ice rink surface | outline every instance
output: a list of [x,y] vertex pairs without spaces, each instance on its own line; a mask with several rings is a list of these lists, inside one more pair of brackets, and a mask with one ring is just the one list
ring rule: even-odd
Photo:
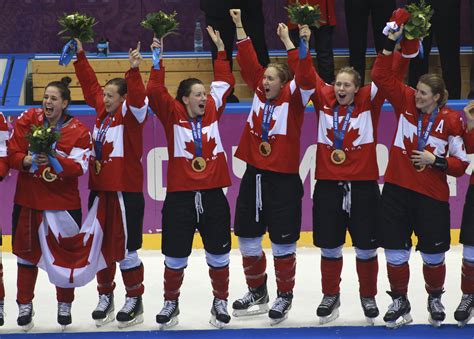
[[[426,326],[416,326],[410,325],[398,330],[385,330],[382,318],[392,299],[384,292],[389,289],[383,252],[379,248],[379,277],[377,301],[381,314],[376,320],[375,328],[368,327],[360,305],[354,252],[353,248],[345,248],[341,287],[341,298],[340,317],[329,324],[321,326],[316,315],[316,309],[321,299],[320,252],[317,248],[297,248],[297,272],[293,303],[288,319],[271,329],[268,315],[261,315],[250,318],[237,318],[233,317],[227,329],[269,329],[242,331],[193,331],[214,329],[209,323],[212,296],[210,280],[203,250],[194,250],[190,258],[181,290],[179,324],[166,332],[156,332],[155,316],[160,311],[163,301],[163,256],[160,251],[143,250],[138,253],[145,265],[144,323],[124,330],[119,330],[115,321],[97,329],[90,315],[98,302],[95,280],[84,287],[76,289],[76,295],[72,310],[73,323],[59,336],[51,334],[62,330],[56,321],[57,305],[54,286],[50,284],[44,271],[40,271],[35,291],[34,308],[34,328],[28,333],[42,333],[41,338],[54,337],[83,338],[98,337],[160,338],[171,337],[207,338],[230,337],[258,338],[283,336],[287,338],[314,336],[317,332],[319,338],[327,331],[328,338],[372,338],[379,337],[432,338],[440,336],[446,338],[474,338],[474,318],[469,326],[459,329],[455,327],[454,312],[461,298],[460,284],[462,253],[462,246],[453,246],[446,256],[447,273],[443,303],[446,308],[447,317],[441,329],[431,329]],[[18,309],[15,301],[16,291],[16,258],[10,253],[3,253],[3,260],[6,294],[5,305],[6,317],[4,326],[0,328],[0,339],[6,334],[24,333],[16,324]],[[408,296],[412,307],[413,324],[428,325],[428,314],[426,308],[427,295],[425,291],[422,273],[422,261],[419,254],[413,251],[410,262],[411,273]],[[233,300],[242,296],[247,291],[239,251],[231,250],[229,312]],[[268,287],[272,304],[276,294],[276,288],[271,250],[266,249],[267,259]],[[117,269],[115,297],[115,310],[119,310],[123,304],[125,292],[120,274]],[[418,334],[420,327],[425,334]],[[314,329],[308,333],[305,328]]]

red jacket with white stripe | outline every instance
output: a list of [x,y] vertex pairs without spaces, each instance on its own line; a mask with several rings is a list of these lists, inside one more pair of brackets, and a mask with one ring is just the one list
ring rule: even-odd
[[299,169],[301,128],[304,118],[304,111],[310,97],[314,93],[315,85],[315,79],[309,71],[312,64],[311,55],[308,53],[305,59],[298,61],[295,71],[295,77],[284,85],[276,99],[272,100],[270,104],[275,106],[270,124],[268,140],[272,148],[270,156],[264,157],[259,152],[259,146],[262,141],[262,124],[263,112],[266,100],[262,83],[265,68],[259,64],[250,37],[237,42],[238,52],[237,57],[241,70],[241,75],[250,88],[255,92],[250,113],[237,150],[235,156],[253,166],[265,170],[284,173],[298,173]]
[[[100,173],[96,174],[94,170],[95,156],[94,148],[90,158],[89,188],[94,191],[110,191],[143,192],[143,169],[141,161],[143,150],[143,126],[146,118],[148,102],[144,85],[138,68],[132,68],[124,75],[127,83],[127,95],[126,99],[113,115],[112,121],[106,135],[103,147]],[[75,71],[81,85],[85,100],[88,105],[95,108],[97,116],[92,136],[95,142],[99,129],[108,116],[103,100],[103,90],[95,74],[86,57],[84,52],[77,53],[77,59],[74,63]]]
[[[447,182],[447,175],[458,177],[463,175],[469,163],[467,157],[462,137],[464,132],[463,122],[460,113],[443,106],[439,108],[439,112],[435,120],[426,145],[425,149],[437,156],[446,158],[449,166],[445,172],[428,165],[424,171],[417,172],[410,159],[413,151],[417,149],[418,138],[417,133],[417,124],[419,112],[416,107],[415,100],[415,89],[406,85],[396,78],[391,69],[393,54],[389,55],[379,54],[372,70],[372,79],[387,98],[394,108],[398,123],[396,134],[390,152],[389,161],[385,177],[385,182],[389,182],[442,201],[449,201],[449,188]],[[426,113],[423,118],[423,131],[425,130],[430,116]]]
[[7,175],[9,167],[8,165],[7,150],[7,144],[9,137],[8,127],[7,122],[3,114],[0,111],[0,181]]
[[206,169],[201,172],[196,172],[192,169],[191,164],[196,155],[190,118],[183,104],[170,95],[165,86],[165,70],[161,63],[159,71],[152,68],[147,88],[147,95],[150,100],[150,107],[164,125],[168,146],[167,192],[199,190],[231,186],[226,159],[219,132],[218,122],[225,108],[225,101],[235,83],[225,52],[219,52],[214,64],[214,80],[211,84],[205,107],[205,112],[202,118],[202,156],[206,162]]
[[[8,145],[8,158],[10,167],[19,171],[14,201],[16,204],[38,210],[71,210],[81,208],[78,186],[78,177],[86,173],[91,147],[91,136],[89,130],[77,118],[69,117],[62,126],[60,132],[60,137],[56,145],[56,157],[63,169],[54,182],[46,182],[41,175],[46,166],[39,166],[37,171],[33,172],[32,168],[23,169],[23,159],[28,153],[29,144],[25,136],[31,132],[31,126],[43,125],[45,117],[42,108],[31,108],[20,115],[16,121],[13,132]],[[55,173],[53,168],[50,172]]]

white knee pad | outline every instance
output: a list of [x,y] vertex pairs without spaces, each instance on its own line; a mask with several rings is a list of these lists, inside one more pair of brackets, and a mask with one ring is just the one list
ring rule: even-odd
[[214,268],[219,268],[228,266],[230,261],[230,253],[220,254],[221,255],[212,254],[206,251],[206,261],[208,265]]
[[296,242],[289,244],[276,244],[272,242],[271,244],[272,248],[272,253],[274,257],[280,257],[290,255],[296,252]]
[[341,244],[341,246],[334,248],[321,248],[321,256],[325,258],[329,258],[334,259],[343,257],[342,256],[342,250],[343,246]]
[[421,252],[421,255],[424,263],[430,265],[437,265],[443,263],[445,259],[445,253],[431,254],[429,254]]
[[239,247],[242,256],[259,256],[261,255],[263,250],[262,247],[262,241],[263,237],[249,238],[238,237]]
[[31,266],[36,266],[36,265],[30,262],[19,257],[17,257],[17,263],[22,265]]
[[401,265],[409,261],[411,250],[412,249],[406,250],[399,250],[385,249],[385,252],[386,260],[389,264],[394,265]]
[[359,259],[364,260],[368,260],[373,258],[377,256],[377,249],[375,249],[363,250],[356,247],[355,250],[356,254],[356,258]]
[[474,262],[474,246],[463,245],[463,259],[468,261],[470,262]]
[[165,256],[165,263],[166,267],[167,267],[174,270],[180,270],[186,268],[188,263],[188,257],[180,258]]
[[141,260],[140,260],[136,251],[127,251],[127,252],[124,259],[123,260],[119,262],[120,269],[123,270],[128,270],[137,267],[141,265]]

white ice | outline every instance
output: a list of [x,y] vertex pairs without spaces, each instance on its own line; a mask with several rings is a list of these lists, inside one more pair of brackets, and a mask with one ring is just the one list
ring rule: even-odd
[[[209,322],[212,297],[210,280],[203,250],[194,250],[190,258],[181,290],[179,323],[173,330],[213,329]],[[313,248],[297,248],[297,276],[292,309],[287,320],[281,323],[278,327],[309,327],[320,326],[316,314],[316,308],[321,299],[320,250]],[[155,319],[163,304],[163,256],[160,251],[141,250],[139,254],[145,266],[144,323],[124,330],[145,331],[158,329]],[[340,317],[333,322],[323,326],[367,326],[360,304],[354,254],[353,248],[345,248],[344,253],[344,261],[341,286],[341,298]],[[35,326],[31,332],[61,332],[60,326],[56,323],[57,305],[54,286],[50,284],[46,274],[40,270],[35,292],[34,306],[35,314],[34,320]],[[72,307],[73,324],[67,327],[67,332],[118,331],[117,325],[115,321],[97,330],[90,314],[97,304],[96,285],[94,281],[85,286],[76,290],[76,297]],[[446,256],[447,273],[445,286],[446,292],[442,298],[447,314],[445,323],[455,324],[453,313],[461,298],[460,284],[462,246],[453,246]],[[411,273],[408,296],[412,306],[412,314],[415,324],[428,324],[426,306],[427,295],[425,291],[422,273],[422,262],[419,253],[413,251],[410,262]],[[0,333],[22,333],[16,323],[18,309],[15,301],[16,293],[16,258],[10,253],[3,253],[3,259],[6,294],[5,304],[6,316],[5,325],[0,328]],[[246,288],[241,257],[237,249],[231,251],[229,311],[230,314],[232,301],[244,295]],[[391,301],[390,297],[384,292],[389,289],[383,252],[379,248],[379,276],[377,301],[381,314],[376,320],[376,325],[383,325],[382,317]],[[249,318],[232,318],[228,328],[261,328],[270,327],[269,317],[265,314]],[[271,250],[266,249],[267,259],[268,287],[272,304],[276,294],[276,288]],[[117,312],[123,304],[125,292],[119,270],[116,272],[115,308]]]

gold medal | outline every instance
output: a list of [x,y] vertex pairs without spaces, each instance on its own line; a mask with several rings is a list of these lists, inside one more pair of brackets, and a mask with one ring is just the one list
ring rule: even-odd
[[195,172],[200,172],[204,171],[207,165],[205,159],[202,157],[197,157],[193,159],[191,164],[192,168]]
[[101,170],[102,165],[101,164],[99,160],[95,160],[94,165],[94,171],[96,175],[99,175]]
[[421,172],[425,170],[426,166],[427,165],[414,165],[415,168],[417,172]]
[[49,166],[45,168],[42,173],[42,178],[47,182],[54,182],[56,179],[57,181],[57,175],[53,173],[51,173],[51,166],[50,168]]
[[346,155],[344,151],[339,149],[335,149],[331,154],[331,160],[334,164],[339,165],[345,162],[346,158]]
[[259,151],[262,156],[267,157],[271,154],[272,149],[270,143],[264,141],[260,143],[259,147]]

